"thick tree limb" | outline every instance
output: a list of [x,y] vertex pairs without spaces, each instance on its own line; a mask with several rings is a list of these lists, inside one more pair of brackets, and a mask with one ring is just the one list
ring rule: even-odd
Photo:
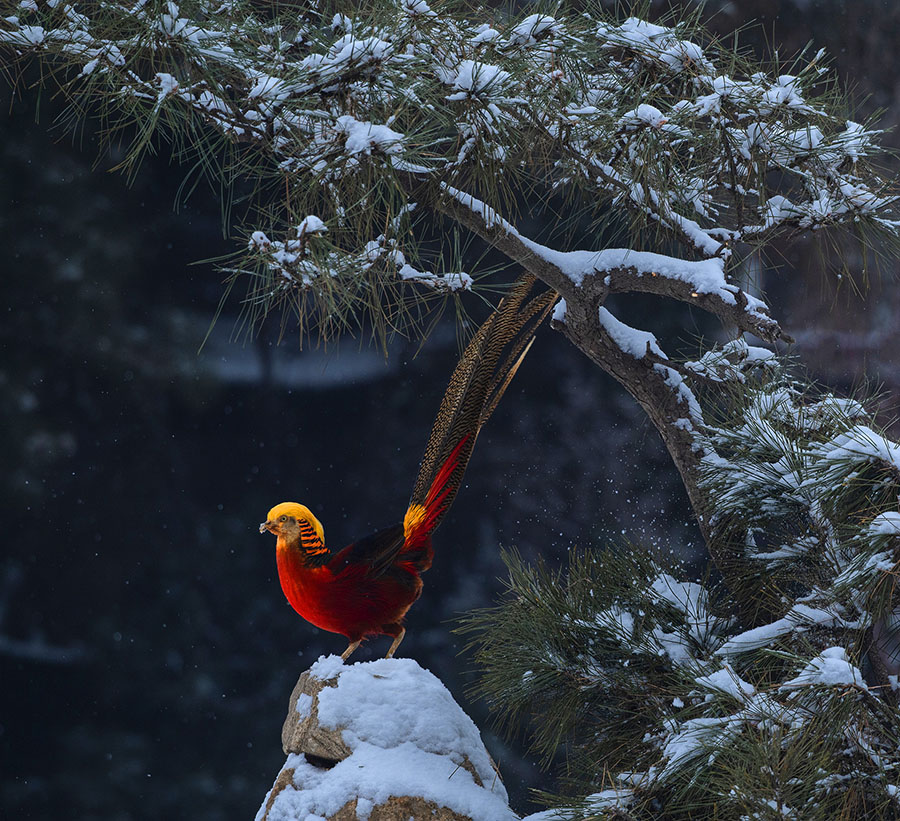
[[[792,341],[769,315],[765,304],[736,286],[725,284],[714,291],[697,290],[696,283],[673,274],[674,269],[720,264],[716,259],[699,263],[656,255],[628,252],[618,255],[622,264],[608,266],[606,252],[577,251],[559,252],[530,240],[483,202],[446,186],[432,203],[435,208],[475,233],[551,286],[569,302],[586,300],[600,306],[609,293],[642,292],[671,298],[697,306],[746,333],[751,333],[768,342],[779,340]],[[667,263],[668,270],[648,270],[648,266],[628,264],[630,253],[635,258],[651,256]]]
[[622,349],[598,319],[598,310],[586,300],[577,300],[571,304],[567,299],[565,317],[555,317],[552,324],[592,361],[619,382],[642,407],[660,434],[680,474],[711,557],[725,577],[729,575],[727,571],[734,563],[730,556],[718,555],[706,514],[708,505],[699,485],[699,466],[705,451],[697,445],[694,424],[702,422],[696,416],[686,393],[672,387],[680,377],[674,369],[662,363],[658,352],[648,351],[646,355],[637,357]]
[[[765,305],[738,288],[726,284],[714,291],[699,292],[689,276],[679,276],[677,267],[648,272],[642,264],[595,268],[603,263],[603,253],[580,251],[564,253],[543,247],[520,234],[517,229],[483,202],[448,187],[436,192],[424,192],[420,183],[415,196],[464,226],[547,283],[565,299],[565,314],[559,312],[553,323],[584,355],[612,376],[637,400],[658,430],[682,478],[710,554],[723,576],[737,581],[737,557],[722,552],[713,537],[706,514],[709,505],[699,485],[699,464],[705,453],[696,440],[696,425],[702,424],[699,408],[677,370],[668,364],[664,353],[653,343],[648,342],[645,351],[629,350],[616,340],[601,315],[603,303],[609,293],[639,292],[650,293],[696,305],[745,331],[769,341],[788,338],[775,320],[768,316]],[[690,272],[697,263],[650,255],[673,263]]]

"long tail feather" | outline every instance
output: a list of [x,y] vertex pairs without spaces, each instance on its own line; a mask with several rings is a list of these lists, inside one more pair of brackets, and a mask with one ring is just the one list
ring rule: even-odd
[[406,544],[422,539],[436,528],[454,499],[481,428],[492,414],[530,348],[534,334],[556,300],[555,292],[547,291],[531,296],[537,279],[526,275],[480,327],[465,350],[452,376],[438,412],[425,451],[404,523]]

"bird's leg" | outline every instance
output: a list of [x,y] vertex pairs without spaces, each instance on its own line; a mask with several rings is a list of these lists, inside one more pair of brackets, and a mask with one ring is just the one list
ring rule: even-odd
[[350,643],[346,649],[342,654],[342,660],[346,661],[355,650],[359,647],[361,643],[361,639]]
[[405,627],[401,627],[399,633],[395,636],[391,646],[388,650],[385,658],[392,658],[396,650],[399,646],[404,637],[406,632]]

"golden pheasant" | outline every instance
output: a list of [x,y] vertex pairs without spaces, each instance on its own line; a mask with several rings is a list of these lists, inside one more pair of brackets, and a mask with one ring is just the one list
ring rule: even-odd
[[534,333],[551,308],[556,296],[552,290],[532,295],[536,280],[529,276],[520,281],[476,332],[456,367],[437,414],[408,507],[402,521],[335,551],[326,546],[323,527],[307,506],[294,502],[283,502],[270,509],[259,531],[275,533],[277,566],[282,589],[291,605],[304,619],[322,629],[345,635],[350,643],[343,654],[345,661],[367,636],[388,635],[394,639],[385,657],[392,657],[405,633],[404,616],[422,592],[421,574],[431,566],[433,555],[431,537],[456,495],[479,432],[496,407],[532,343]]

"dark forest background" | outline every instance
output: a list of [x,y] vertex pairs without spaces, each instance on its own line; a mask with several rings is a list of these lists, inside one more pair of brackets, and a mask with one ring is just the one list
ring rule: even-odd
[[[320,516],[331,544],[343,544],[402,516],[431,423],[460,349],[452,309],[426,341],[394,339],[386,359],[364,336],[324,350],[288,331],[280,345],[277,321],[252,338],[241,333],[237,290],[213,326],[224,283],[210,264],[192,264],[233,250],[233,240],[223,237],[219,198],[203,185],[173,211],[186,170],[169,164],[164,147],[127,186],[114,157],[99,157],[90,124],[76,138],[54,125],[63,108],[51,95],[3,88],[0,122],[0,269],[3,287],[0,367],[0,816],[21,818],[140,819],[191,817],[198,821],[252,817],[281,765],[280,726],[296,676],[321,654],[344,650],[344,639],[307,626],[286,604],[276,579],[272,538],[256,532],[269,507],[288,498],[306,503]],[[655,433],[623,391],[547,327],[478,444],[463,490],[435,539],[437,557],[401,650],[440,677],[484,730],[518,811],[532,810],[527,788],[551,786],[550,776],[525,757],[523,744],[494,736],[485,707],[466,695],[474,664],[452,629],[459,613],[491,604],[502,589],[501,545],[557,564],[572,546],[641,540],[679,558],[697,558],[700,545],[679,480]],[[809,243],[785,248],[778,267],[762,272],[785,328],[799,339],[794,350],[817,378],[839,391],[849,391],[866,377],[890,399],[900,394],[900,296],[890,266],[862,298],[849,287],[826,288]],[[900,120],[900,11],[891,0],[750,0],[707,5],[713,29],[723,34],[756,20],[741,38],[762,52],[774,41],[786,57],[812,41],[828,48],[862,115],[884,107],[889,128]],[[638,324],[663,336],[685,320],[650,299]],[[374,640],[354,660],[379,657],[387,645]],[[722,333],[697,315],[697,335]],[[472,297],[466,307],[478,321],[487,309]]]

